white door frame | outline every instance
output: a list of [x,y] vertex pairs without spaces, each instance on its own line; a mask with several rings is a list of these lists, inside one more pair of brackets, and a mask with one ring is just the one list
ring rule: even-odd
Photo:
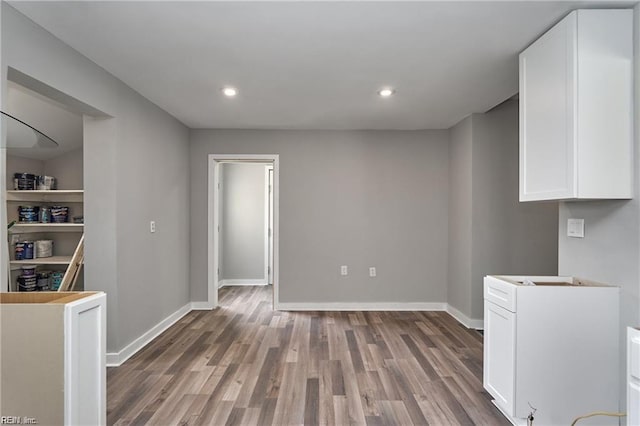
[[271,175],[270,171],[273,172],[273,164],[270,164],[265,167],[265,254],[264,258],[265,268],[266,285],[273,284],[272,274],[273,270],[272,257],[272,253],[273,245],[271,244],[272,236],[268,233],[273,231],[272,204],[273,200],[272,187],[272,183],[270,179]]
[[274,178],[273,191],[273,200],[274,206],[273,223],[273,308],[277,311],[279,304],[279,186],[279,155],[215,154],[208,154],[208,219],[207,226],[208,230],[207,271],[208,305],[212,310],[218,306],[218,294],[219,278],[217,272],[220,266],[218,253],[220,236],[218,231],[219,219],[219,193],[218,188],[220,164],[227,162],[273,163],[273,174]]

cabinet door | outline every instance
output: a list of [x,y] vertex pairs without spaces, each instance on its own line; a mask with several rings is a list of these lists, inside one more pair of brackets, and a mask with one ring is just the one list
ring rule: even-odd
[[515,344],[516,334],[514,313],[485,300],[484,316],[485,320],[484,351],[484,375],[483,379],[485,388],[508,415],[514,416],[515,364]]
[[78,425],[106,425],[106,294],[100,294],[65,305],[65,424]]
[[574,198],[576,187],[574,140],[574,101],[575,89],[574,66],[576,31],[576,16],[575,11],[546,33],[520,55],[520,201],[544,200],[568,198]]

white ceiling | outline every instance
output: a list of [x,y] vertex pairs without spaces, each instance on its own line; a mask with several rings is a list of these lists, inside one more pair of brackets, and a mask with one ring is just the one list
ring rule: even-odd
[[[191,128],[390,129],[430,129],[450,127],[470,113],[486,111],[518,92],[518,53],[572,9],[588,6],[629,7],[635,2],[479,2],[194,2],[174,1],[110,2],[12,1],[11,5],[107,70]],[[384,85],[391,85],[398,91],[391,99],[380,99],[375,92]],[[240,92],[236,99],[224,99],[219,90],[226,85],[236,86]]]

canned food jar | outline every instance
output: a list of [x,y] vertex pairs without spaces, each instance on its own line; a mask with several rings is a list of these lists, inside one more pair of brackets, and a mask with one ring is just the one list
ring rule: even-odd
[[64,276],[64,273],[59,271],[55,271],[50,273],[50,289],[53,291],[57,291],[59,288],[61,284],[62,280]]
[[36,265],[25,265],[21,267],[22,271],[22,277],[32,277],[30,276],[36,277]]
[[39,206],[19,206],[18,209],[19,222],[28,223],[34,223],[38,222],[39,218]]
[[50,271],[42,271],[37,273],[37,279],[36,283],[38,292],[39,291],[46,291],[50,290]]
[[51,221],[54,223],[66,223],[68,219],[69,209],[67,206],[51,206],[50,210],[51,212]]
[[46,206],[41,206],[39,212],[39,221],[42,223],[50,223],[51,221],[51,212],[50,208]]
[[36,190],[36,177],[34,174],[24,173],[14,173],[14,190]]
[[37,189],[40,190],[54,190],[55,188],[55,178],[51,176],[37,176]]
[[15,260],[23,260],[25,259],[24,254],[25,256],[25,243],[23,242],[17,242],[15,245]]
[[36,274],[32,276],[20,276],[17,278],[18,284],[18,291],[23,292],[28,292],[37,291],[37,279]]
[[15,260],[25,260],[34,259],[34,241],[23,241],[15,244]]

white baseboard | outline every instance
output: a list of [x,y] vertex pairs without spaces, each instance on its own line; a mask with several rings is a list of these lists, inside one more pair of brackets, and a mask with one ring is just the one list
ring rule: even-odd
[[268,284],[266,279],[227,279],[219,281],[219,288],[227,286],[249,286],[266,285]]
[[108,367],[115,367],[119,366],[141,349],[174,324],[193,309],[191,301],[157,324],[117,353],[106,353],[106,363]]
[[471,319],[455,308],[448,304],[435,302],[351,302],[347,303],[341,302],[319,303],[287,303],[278,303],[275,309],[285,311],[445,311],[455,318],[459,322],[468,328],[482,330],[484,327],[484,321],[477,319]]
[[200,301],[198,302],[191,302],[191,310],[210,310],[214,309],[214,305],[206,301]]
[[446,303],[428,302],[358,302],[300,303],[292,302],[294,303],[278,303],[275,310],[290,311],[446,311]]
[[473,329],[480,330],[484,330],[484,321],[479,319],[472,319],[467,316],[457,309],[449,304],[447,304],[446,311],[452,316],[459,322],[468,328]]

